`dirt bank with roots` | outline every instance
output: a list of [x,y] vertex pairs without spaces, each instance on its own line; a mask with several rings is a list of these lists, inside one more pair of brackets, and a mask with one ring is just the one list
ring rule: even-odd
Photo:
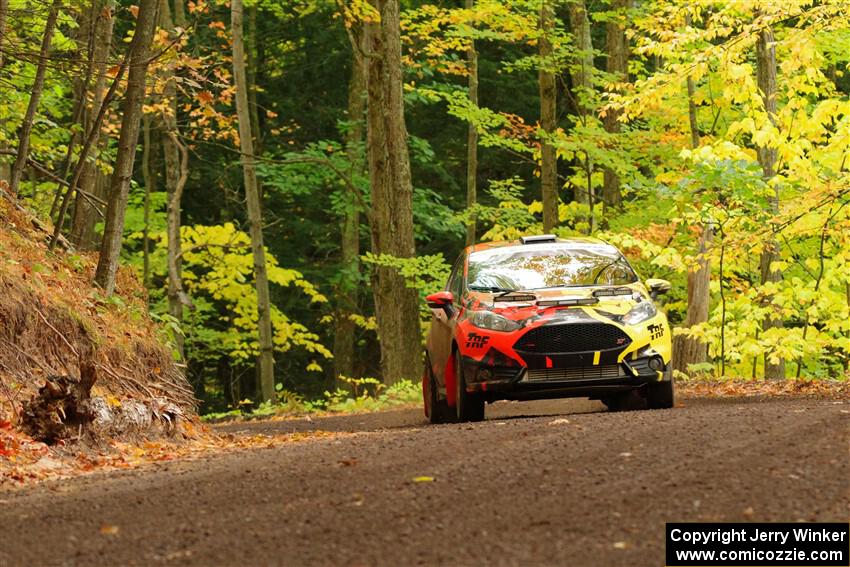
[[180,366],[175,361],[167,341],[167,334],[149,318],[145,291],[131,269],[119,272],[116,294],[109,298],[91,284],[95,261],[93,256],[66,250],[48,251],[45,233],[28,213],[14,206],[8,199],[0,199],[0,423],[6,422],[37,440],[49,443],[86,438],[94,440],[117,436],[174,434],[180,431],[180,421],[195,420],[196,400]]

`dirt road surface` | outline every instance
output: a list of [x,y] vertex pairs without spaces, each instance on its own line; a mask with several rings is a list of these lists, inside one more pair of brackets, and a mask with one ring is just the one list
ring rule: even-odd
[[486,423],[426,427],[420,411],[409,410],[358,416],[229,425],[218,428],[234,435],[328,430],[337,434],[275,447],[211,455],[200,460],[166,463],[142,470],[96,475],[0,494],[0,565],[313,565],[358,566],[454,565],[663,566],[665,521],[847,521],[850,515],[850,403],[831,400],[684,399],[674,410],[610,413],[591,401],[500,403],[489,407]]

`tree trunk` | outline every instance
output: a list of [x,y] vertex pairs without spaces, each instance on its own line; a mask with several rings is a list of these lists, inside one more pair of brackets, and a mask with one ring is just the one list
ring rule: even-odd
[[539,72],[540,126],[543,131],[543,138],[541,152],[541,186],[543,210],[543,232],[550,233],[558,224],[557,154],[555,148],[548,139],[557,129],[557,94],[554,70],[553,49],[550,37],[554,29],[554,12],[550,0],[542,0],[539,15],[539,55],[541,60]]
[[[338,301],[336,310],[334,344],[334,378],[341,376],[354,377],[355,361],[355,337],[357,328],[350,315],[358,312],[358,289],[360,282],[360,266],[359,262],[360,246],[360,204],[352,191],[348,190],[346,197],[346,208],[341,224],[341,275],[338,292]],[[357,33],[353,35],[360,45],[352,45],[352,74],[350,79],[348,95],[348,118],[350,125],[346,135],[346,148],[350,165],[350,177],[353,179],[364,172],[365,166],[363,150],[366,101],[367,65],[361,53],[365,48],[363,44],[363,33]]]
[[[93,40],[92,71],[95,78],[91,104],[87,106],[84,116],[84,132],[91,132],[94,127],[94,138],[91,148],[100,147],[100,126],[95,124],[95,115],[103,103],[106,92],[106,76],[114,22],[112,11],[108,5],[98,2],[101,7],[92,26]],[[89,249],[96,246],[95,228],[98,212],[92,204],[79,193],[75,197],[72,225],[71,241],[79,248]],[[98,191],[102,184],[97,182],[104,175],[96,163],[98,152],[93,152],[91,158],[85,161],[80,175],[79,184],[80,191],[105,199],[107,194]]]
[[[590,111],[588,100],[593,88],[593,50],[590,26],[584,0],[580,0],[569,4],[569,18],[577,52],[575,58],[573,76],[573,94],[579,118],[584,124]],[[595,198],[593,193],[592,176],[594,169],[590,156],[585,152],[584,166],[586,182],[585,187],[576,187],[576,201],[588,205],[591,210],[589,221],[592,233],[595,222],[593,210]]]
[[151,124],[152,120],[150,115],[146,114],[143,117],[143,137],[142,174],[144,186],[143,221],[143,285],[148,286],[150,277],[150,241],[149,237],[150,229],[149,223],[150,219],[150,200],[151,194],[155,192],[155,175],[151,166],[154,140],[151,135]]
[[[75,146],[77,142],[79,131],[86,132],[87,116],[87,104],[91,79],[94,69],[94,44],[99,8],[99,0],[93,0],[90,7],[86,10],[81,10],[78,27],[75,31],[75,41],[77,45],[77,56],[86,61],[84,73],[74,75],[72,79],[73,105],[70,136],[59,176],[63,180],[67,179],[72,164]],[[61,183],[57,185],[49,217],[59,223],[64,223],[64,217],[56,218],[65,188]]]
[[51,49],[51,45],[61,5],[61,0],[53,0],[47,16],[35,76],[26,113],[20,129],[17,155],[10,174],[10,191],[13,195],[19,192],[19,186],[29,155],[30,138],[35,118],[42,92]]
[[[8,0],[0,0],[0,70],[5,65],[4,46],[6,38],[8,7]],[[11,166],[5,158],[0,158],[0,180],[8,182],[11,178]],[[7,142],[4,142],[0,144],[0,150],[8,150]]]
[[573,87],[578,114],[583,117],[590,111],[589,104],[589,97],[593,88],[593,51],[590,24],[584,0],[579,0],[569,4],[569,14],[571,30],[574,37],[576,51],[573,75]]
[[258,73],[260,66],[258,63],[258,50],[256,38],[257,30],[257,14],[258,10],[256,2],[248,8],[248,28],[246,36],[247,77],[248,85],[248,96],[255,152],[258,156],[262,154],[262,126],[260,120],[259,107],[257,99],[257,91]]
[[[83,172],[89,163],[88,157],[90,152],[99,138],[101,127],[109,106],[114,98],[132,57],[134,41],[120,64],[109,88],[106,92],[90,129],[87,134],[79,155],[71,180],[65,192],[57,219],[64,219],[70,202],[70,197],[78,193],[77,189],[81,180]],[[57,221],[49,246],[52,251],[61,236],[63,223]],[[138,123],[135,130],[138,138]],[[132,160],[129,166],[132,170]],[[125,155],[123,159],[128,159]]]
[[[183,288],[182,277],[181,201],[183,192],[188,176],[188,148],[179,140],[177,128],[166,125],[164,145],[174,147],[172,158],[167,157],[170,150],[166,150],[166,182],[168,189],[167,214],[167,235],[168,243],[167,250],[168,294],[169,312],[182,328],[184,316],[184,305],[189,302]],[[176,333],[174,337],[175,344],[181,360],[185,359],[183,334]],[[175,158],[177,163],[168,163]]]
[[[0,0],[0,70],[5,65],[4,46],[6,42],[7,21],[8,9],[8,0]],[[4,157],[0,157],[0,181],[4,181],[9,182],[11,178],[11,165]],[[8,149],[7,141],[0,143],[0,151],[4,151]]]
[[[477,127],[471,122],[468,124],[467,141],[467,209],[471,210],[475,205],[477,201],[478,138]],[[469,47],[467,51],[468,77],[468,93],[471,102],[474,106],[478,106],[478,56],[474,39],[470,39]],[[467,226],[466,243],[467,247],[476,243],[476,220],[473,216]],[[474,9],[474,0],[465,0],[465,7],[471,14]]]
[[[713,228],[708,224],[703,226],[700,235],[697,254],[697,269],[689,269],[687,277],[687,312],[683,327],[688,328],[695,325],[707,322],[709,317],[711,265],[708,255],[713,237]],[[708,360],[708,346],[706,342],[695,338],[691,338],[679,335],[673,338],[673,361],[674,369],[687,374],[689,365],[703,363]],[[695,87],[693,79],[689,76],[687,80],[687,85],[689,100],[689,118],[691,131],[692,145],[696,149],[699,145],[699,137],[697,121],[696,106],[694,102]]]
[[695,86],[693,78],[689,75],[687,79],[688,104],[689,110],[689,118],[692,148],[699,148],[700,138],[697,119],[697,109],[695,101]]
[[274,356],[269,287],[266,269],[265,251],[263,242],[261,205],[255,167],[255,158],[248,100],[243,31],[243,9],[242,0],[231,0],[231,18],[233,41],[233,64],[242,166],[254,263],[254,272],[258,307],[259,341],[260,350],[259,363],[260,388],[263,401],[268,401],[274,398],[275,393],[274,374]]
[[174,6],[174,11],[173,15],[174,23],[177,27],[184,28],[186,24],[185,8],[183,0],[173,0]]
[[145,83],[149,61],[150,46],[157,19],[158,0],[140,0],[136,26],[130,49],[128,81],[124,101],[122,105],[122,120],[116,159],[110,185],[108,204],[105,219],[104,235],[94,281],[110,296],[114,291],[116,274],[122,242],[125,215],[138,139],[145,89]]
[[[163,136],[162,140],[165,163],[165,182],[167,194],[167,274],[168,283],[167,292],[169,313],[181,328],[183,323],[185,298],[182,281],[181,203],[183,191],[188,177],[188,150],[180,140],[177,118],[178,106],[176,82],[172,63],[163,70],[165,109],[162,113]],[[174,36],[175,31],[168,0],[161,0],[160,26]],[[175,332],[174,341],[180,358],[185,359],[183,335]]]
[[[77,27],[74,31],[74,41],[77,47],[75,55],[80,61],[85,61],[85,71],[77,72],[71,78],[73,101],[70,134],[59,177],[66,180],[72,164],[74,150],[80,129],[85,133],[87,117],[87,106],[91,79],[94,69],[94,42],[98,13],[98,0],[93,0],[88,8],[81,8]],[[56,219],[64,187],[58,184],[49,215],[51,219]]]
[[4,67],[5,61],[4,50],[3,46],[6,38],[8,9],[9,5],[8,0],[0,0],[0,68]]
[[[709,224],[702,227],[698,245],[696,270],[689,268],[687,278],[687,312],[683,327],[688,328],[708,321],[710,302],[710,288],[711,264],[708,256],[713,238],[713,231]],[[680,335],[675,337],[673,343],[674,350],[673,357],[674,369],[687,374],[689,365],[703,363],[708,360],[708,346],[705,341]]]
[[[615,77],[618,82],[628,82],[628,41],[623,23],[628,21],[625,12],[631,5],[631,0],[614,0],[611,7],[617,11],[617,19],[609,20],[606,24],[606,48],[607,54],[606,71]],[[622,201],[620,180],[616,172],[610,168],[605,168],[602,195],[605,211],[622,208]],[[603,121],[604,129],[610,133],[620,133],[620,123],[618,119],[623,112],[619,110],[608,110]]]
[[[777,88],[776,79],[777,69],[774,34],[769,27],[760,32],[757,42],[757,75],[758,85],[762,95],[765,109],[771,122],[774,123],[777,110]],[[781,271],[773,267],[773,263],[779,260],[780,252],[779,243],[772,234],[765,242],[760,262],[762,284],[770,282],[779,282],[782,278]],[[770,147],[757,147],[758,159],[762,167],[765,179],[768,181],[776,175],[777,149]],[[771,352],[765,352],[765,379],[780,380],[785,378],[785,360],[774,363],[769,360]],[[774,191],[769,200],[769,212],[774,216],[779,214],[779,186],[774,184]],[[780,316],[771,314],[764,321],[762,327],[764,331],[773,328],[783,328],[783,322]],[[772,297],[767,297],[767,304],[772,306]]]
[[[399,0],[373,0],[381,18],[380,23],[367,23],[370,50],[368,87],[367,142],[373,208],[371,232],[373,253],[406,258],[415,256],[412,207],[412,186],[403,103]],[[381,354],[381,369],[384,383],[391,384],[405,378],[415,381],[420,380],[422,367],[422,342],[417,291],[406,285],[404,278],[394,269],[376,266],[373,272],[373,289]]]

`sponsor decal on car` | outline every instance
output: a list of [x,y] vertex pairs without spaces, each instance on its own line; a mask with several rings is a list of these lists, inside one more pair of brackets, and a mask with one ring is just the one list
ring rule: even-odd
[[654,323],[647,326],[647,328],[651,335],[651,340],[655,340],[663,336],[664,332],[663,326],[659,324]]
[[466,343],[466,348],[483,348],[489,341],[491,337],[484,335],[480,335],[474,332],[473,332],[468,335]]

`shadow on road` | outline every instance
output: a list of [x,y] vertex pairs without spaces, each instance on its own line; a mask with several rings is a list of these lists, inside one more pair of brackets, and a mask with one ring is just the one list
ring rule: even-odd
[[[226,423],[214,425],[214,429],[219,432],[237,435],[248,435],[265,434],[273,435],[319,431],[349,433],[398,430],[422,427],[427,425],[421,409],[416,407],[385,412],[315,418],[307,417],[277,420],[262,420]],[[604,405],[599,402],[582,399],[569,399],[565,400],[546,400],[526,402],[497,402],[487,406],[487,420],[491,421],[528,419],[552,416],[561,416],[605,411]]]

